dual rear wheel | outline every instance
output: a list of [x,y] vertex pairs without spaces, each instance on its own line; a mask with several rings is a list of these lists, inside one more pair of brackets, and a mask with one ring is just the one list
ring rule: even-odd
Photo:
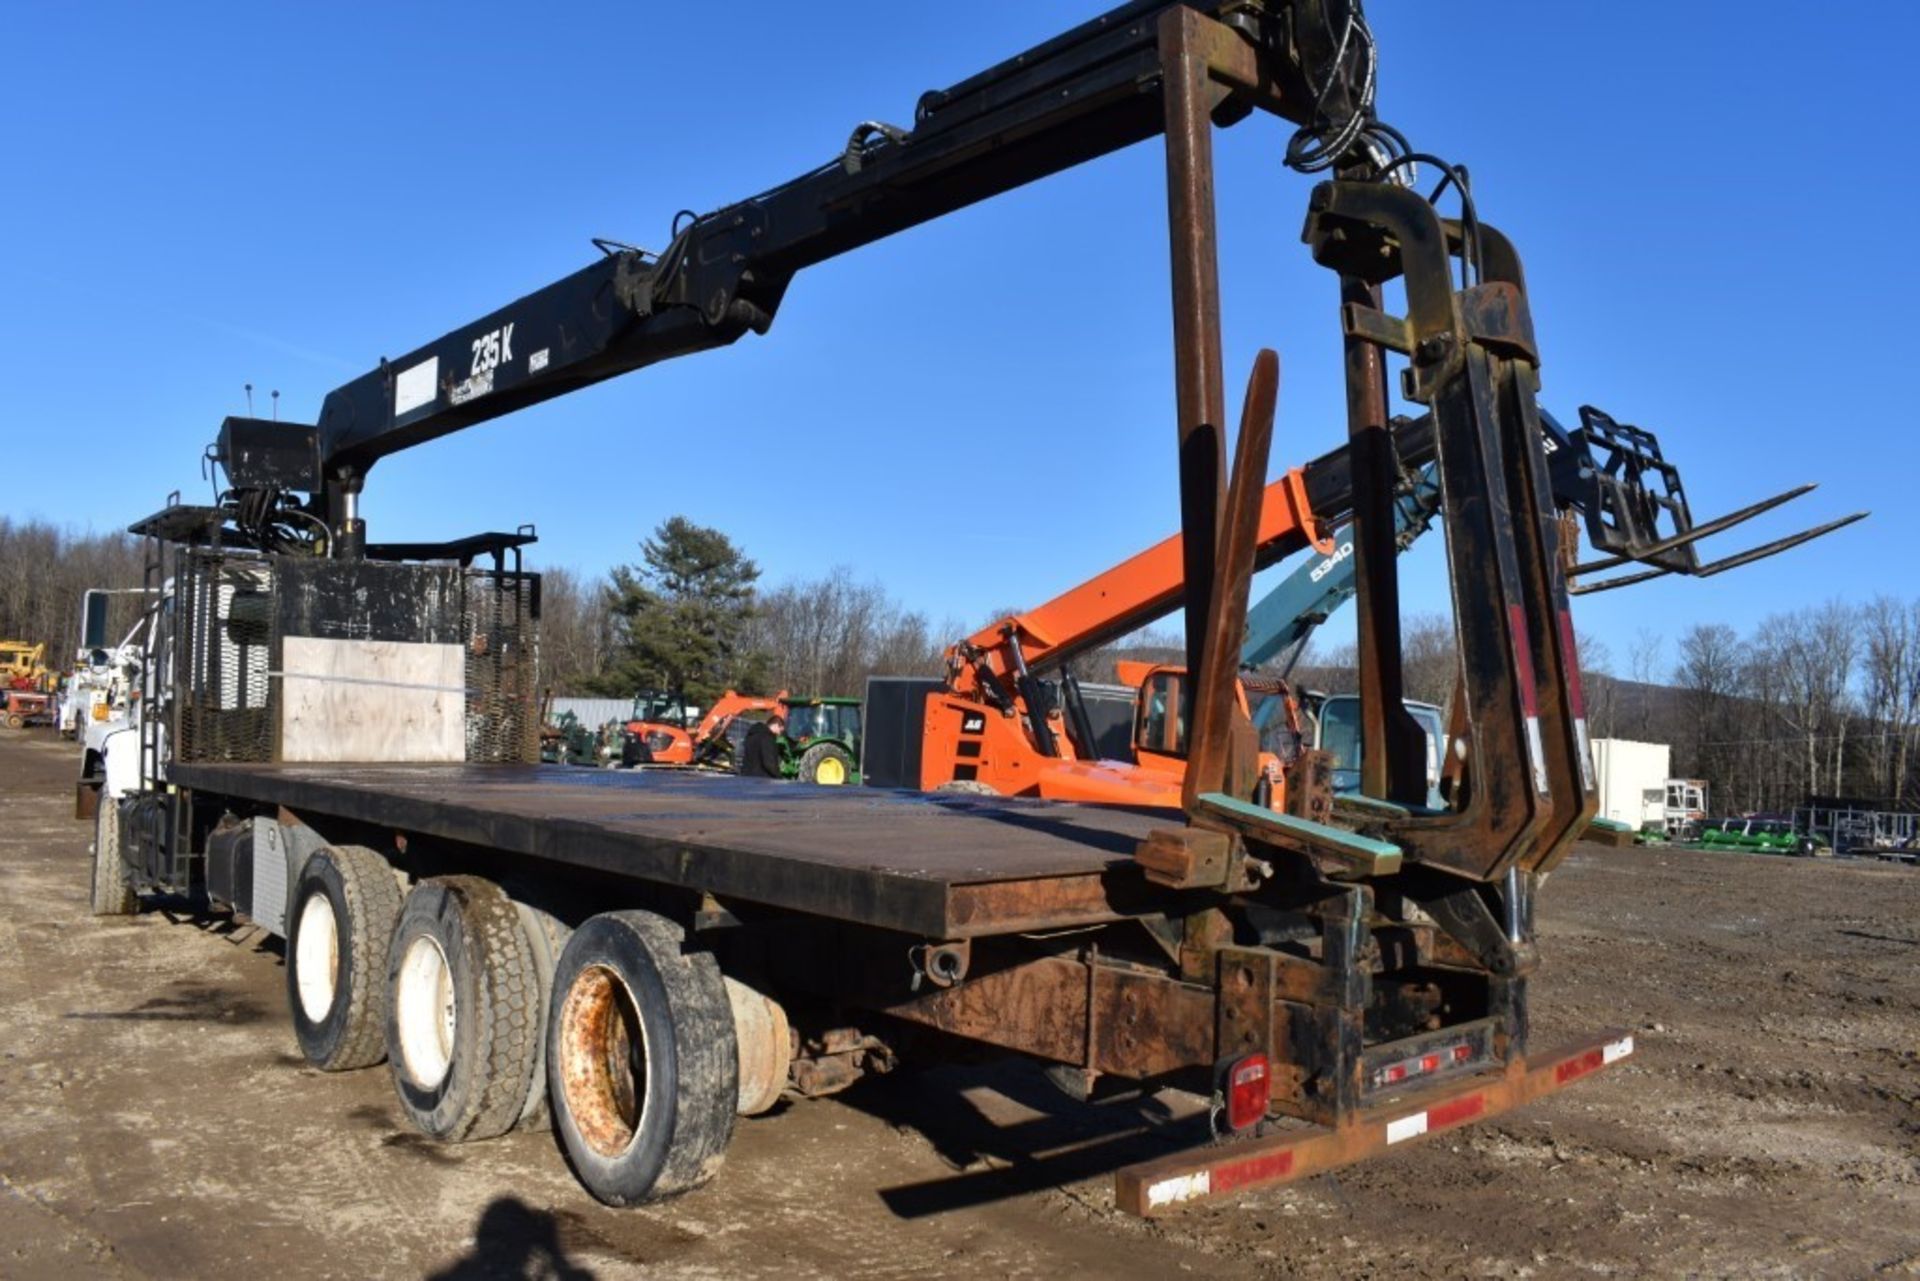
[[482,1139],[551,1120],[578,1175],[595,1197],[618,1206],[655,1200],[695,1187],[714,1174],[749,1093],[770,1104],[785,1076],[783,1032],[775,1081],[756,1051],[752,1081],[743,1086],[729,988],[711,954],[689,948],[681,927],[643,910],[593,916],[570,935],[554,918],[514,901],[492,881],[458,875],[421,881],[403,896],[391,864],[366,847],[336,846],[314,852],[296,880],[289,917],[287,984],[296,1033],[308,1062],[329,1071],[388,1063],[401,1108],[415,1128],[442,1141]]

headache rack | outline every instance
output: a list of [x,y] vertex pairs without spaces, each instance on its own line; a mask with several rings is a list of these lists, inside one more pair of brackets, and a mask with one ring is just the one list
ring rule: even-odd
[[387,760],[451,763],[508,763],[537,761],[538,723],[535,693],[540,585],[538,575],[523,570],[520,550],[532,533],[370,549],[389,559],[334,559],[268,552],[230,543],[218,509],[175,506],[134,528],[148,538],[146,589],[155,629],[156,672],[147,691],[159,714],[145,717],[147,778],[158,778],[158,737],[170,735],[172,761],[240,763]]

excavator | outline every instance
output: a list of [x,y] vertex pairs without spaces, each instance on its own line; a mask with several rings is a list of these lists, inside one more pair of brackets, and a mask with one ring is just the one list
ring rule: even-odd
[[[1122,660],[1116,665],[1121,684],[1134,690],[1132,760],[1103,759],[1072,662],[1091,651],[1166,614],[1183,589],[1181,536],[1174,535],[1033,610],[997,620],[947,649],[945,685],[925,697],[919,785],[923,788],[1177,809],[1185,774],[1189,672],[1183,667]],[[1329,791],[1350,792],[1362,771],[1311,749],[1300,700],[1286,679],[1316,627],[1356,592],[1353,536],[1339,507],[1344,499],[1329,485],[1311,480],[1337,464],[1338,456],[1289,471],[1264,490],[1255,556],[1261,568],[1309,545],[1315,554],[1248,611],[1236,702],[1259,734],[1259,800],[1280,811],[1326,815]],[[1645,563],[1649,569],[1591,583],[1569,582],[1573,594],[1625,586],[1668,574],[1707,577],[1786,551],[1862,519],[1852,514],[1709,563],[1700,561],[1697,543],[1812,491],[1808,483],[1703,525],[1693,522],[1676,466],[1666,460],[1656,435],[1584,405],[1579,428],[1568,430],[1543,406],[1538,411],[1554,503],[1565,527],[1581,517],[1604,559],[1584,566],[1565,560],[1574,575]],[[1413,462],[1400,460],[1393,504],[1394,549],[1403,552],[1431,528],[1443,496],[1416,424],[1402,422],[1396,434]],[[1437,783],[1444,728],[1438,708],[1407,702],[1407,712],[1425,731],[1428,780]],[[1565,528],[1563,547],[1571,552],[1578,529]],[[1314,497],[1334,514],[1316,516]]]
[[772,696],[743,695],[729,688],[691,727],[662,717],[658,706],[626,724],[621,764],[691,765],[703,760],[703,754],[722,742],[728,725],[741,714],[784,712],[788,695],[784,689]]

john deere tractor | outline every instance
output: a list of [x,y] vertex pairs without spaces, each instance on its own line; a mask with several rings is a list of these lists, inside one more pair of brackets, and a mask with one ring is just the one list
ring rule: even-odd
[[860,782],[858,765],[861,736],[861,701],[856,698],[838,697],[790,698],[786,700],[786,733],[783,742],[783,768],[788,777],[821,785],[840,785]]

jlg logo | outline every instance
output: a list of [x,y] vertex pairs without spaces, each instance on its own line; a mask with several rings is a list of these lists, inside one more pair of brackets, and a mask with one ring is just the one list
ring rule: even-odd
[[477,377],[513,360],[511,348],[514,324],[510,323],[472,340],[473,359],[470,374]]

